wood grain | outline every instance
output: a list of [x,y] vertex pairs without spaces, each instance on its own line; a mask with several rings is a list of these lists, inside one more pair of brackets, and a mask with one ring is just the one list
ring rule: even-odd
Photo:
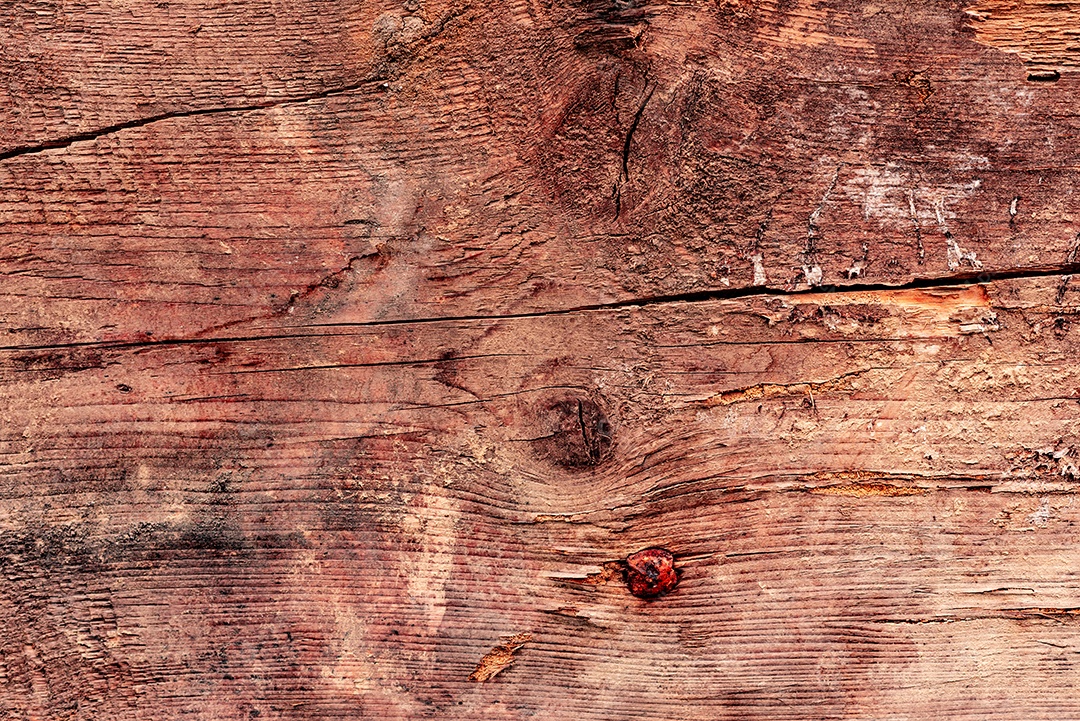
[[[37,63],[79,74],[70,82],[105,106],[35,91],[12,95],[9,112],[31,113],[34,102],[87,114],[88,121],[50,123],[48,132],[14,116],[4,127],[32,133],[34,142],[13,138],[0,169],[0,222],[4,223],[6,323],[32,344],[142,337],[187,337],[289,311],[302,323],[514,314],[763,284],[781,290],[1062,267],[1075,259],[1074,184],[1079,132],[1071,99],[1075,75],[1053,83],[1029,82],[1020,58],[977,43],[972,18],[953,5],[901,4],[816,10],[809,5],[649,4],[618,12],[596,3],[513,4],[500,11],[434,2],[415,12],[364,5],[348,23],[300,5],[286,18],[215,15],[199,5],[170,4],[161,35],[202,24],[203,31],[168,54],[187,64],[160,71],[132,62],[112,62],[109,83],[98,79],[85,43],[61,44]],[[88,8],[63,10],[68,26],[90,23],[117,44],[128,44],[157,19]],[[356,65],[337,74],[269,50],[271,36],[293,41],[310,29],[325,60]],[[268,73],[301,73],[306,81],[293,95],[263,86],[227,63],[241,60]],[[140,97],[139,79],[161,76],[150,109],[136,113],[113,96]],[[236,92],[208,83],[209,102],[189,99],[193,83],[224,73]],[[395,39],[395,62],[378,63],[381,27]],[[589,37],[625,31],[642,35],[630,47]],[[198,40],[231,29],[234,53]],[[333,307],[318,303],[327,282],[347,287]],[[352,21],[363,28],[350,36],[362,53],[340,44]],[[20,72],[49,75],[21,62]],[[50,38],[43,27],[25,38]]]
[[[0,8],[0,273],[0,454],[0,719],[490,718],[495,719],[1060,719],[1080,716],[1073,670],[1080,604],[1075,533],[1080,462],[1080,366],[1076,341],[1078,133],[1069,7],[1039,3],[596,2],[280,4],[34,2]],[[629,595],[620,565],[629,554],[653,546],[671,550],[681,576],[676,590],[653,601]]]
[[978,41],[1008,52],[1017,53],[1034,71],[1028,79],[1056,81],[1062,71],[1073,71],[1080,63],[1080,48],[1077,44],[1080,34],[1069,6],[1050,2],[1032,1],[1016,3],[990,1],[977,3],[965,10],[972,18]]
[[[147,709],[178,716],[307,715],[541,715],[554,718],[891,716],[1028,717],[1040,698],[1068,716],[1079,587],[1073,570],[1079,377],[1068,297],[1057,303],[1058,282],[1041,279],[935,290],[770,296],[493,320],[354,326],[233,341],[106,343],[72,349],[4,352],[9,402],[4,419],[5,706],[12,717],[69,713],[139,716]],[[672,549],[684,574],[677,591],[655,602],[636,600],[604,565],[651,544]],[[553,450],[549,434],[572,451],[582,438],[560,433],[564,400],[592,402],[610,427],[610,453],[584,466]],[[501,638],[532,633],[513,666],[479,689],[467,678]],[[1001,674],[1038,682],[1001,686]],[[755,397],[749,388],[787,388]]]

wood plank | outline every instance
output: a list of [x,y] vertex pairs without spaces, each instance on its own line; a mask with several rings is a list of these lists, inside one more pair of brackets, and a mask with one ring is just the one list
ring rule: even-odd
[[232,4],[203,0],[176,0],[138,5],[108,0],[91,0],[76,3],[59,0],[19,0],[0,7],[0,44],[7,83],[2,87],[0,152],[24,152],[33,148],[69,144],[73,138],[98,135],[172,116],[187,116],[295,102],[390,80],[399,66],[440,35],[464,7],[454,3],[421,3],[370,2],[347,4],[307,1],[284,6],[264,0]]
[[[529,0],[487,5],[448,0],[332,4],[19,0],[0,7],[0,326],[0,698],[0,719],[287,718],[1056,719],[1080,717],[1072,660],[1080,649],[1075,537],[1080,459],[1076,328],[1078,118],[1075,11],[1060,2],[817,2]],[[623,559],[649,546],[669,549],[680,575],[676,589],[650,601],[628,593]]]
[[[1078,241],[1073,206],[1080,133],[1072,102],[1077,77],[1065,63],[1056,83],[1030,81],[1015,41],[986,36],[976,16],[949,4],[838,4],[826,11],[808,3],[640,3],[618,12],[598,3],[513,4],[497,8],[433,2],[411,10],[373,4],[324,11],[321,6],[224,8],[195,1],[135,11],[112,5],[12,5],[11,51],[33,57],[16,68],[31,77],[10,95],[6,160],[0,163],[0,208],[7,274],[4,321],[29,345],[116,338],[187,337],[288,312],[304,323],[515,314],[763,285],[785,289],[1004,273],[1025,269],[1073,269]],[[352,290],[331,308],[319,302],[326,283]]]
[[[145,708],[167,716],[472,716],[576,718],[807,718],[869,717],[1048,718],[1074,714],[1077,586],[1074,541],[1078,394],[1071,290],[1055,277],[938,289],[757,297],[501,319],[331,327],[235,340],[118,343],[4,352],[3,470],[4,684],[0,705],[14,719],[60,713],[137,718]],[[636,600],[605,566],[651,544],[672,549],[683,577],[675,592],[654,601]],[[516,634],[530,634],[509,667],[483,684],[468,680],[486,653]]]

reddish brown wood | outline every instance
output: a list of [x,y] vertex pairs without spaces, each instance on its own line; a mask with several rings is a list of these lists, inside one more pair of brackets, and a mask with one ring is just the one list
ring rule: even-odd
[[[843,293],[686,303],[526,318],[310,329],[302,337],[150,343],[7,352],[4,447],[5,709],[29,717],[77,707],[82,715],[288,715],[540,714],[557,718],[670,717],[694,718],[868,714],[1026,717],[1041,703],[1050,715],[1072,713],[1073,578],[1078,373],[1069,302],[1053,279],[929,291]],[[536,437],[556,399],[576,399],[601,407],[611,426],[611,454],[595,466],[568,466]],[[607,566],[650,544],[672,549],[684,576],[675,594],[639,602]],[[503,637],[532,634],[513,665],[478,688],[467,679]],[[1005,673],[1030,682],[1002,685],[994,679]]]
[[[39,1],[0,8],[0,127],[0,320],[7,333],[0,360],[0,719],[492,718],[599,719],[1058,719],[1079,717],[1075,679],[1080,376],[1077,345],[1076,64],[1072,9],[1048,3],[566,2],[236,5],[176,1],[145,6]],[[646,547],[670,550],[680,583],[667,595],[637,599],[627,586],[628,557]]]
[[[10,5],[8,69],[32,80],[10,83],[8,159],[0,170],[8,281],[5,319],[26,344],[209,334],[289,313],[295,324],[531,312],[709,289],[874,283],[1031,268],[1057,268],[1074,258],[1077,233],[1071,203],[1078,146],[1070,64],[1057,83],[1029,82],[1020,56],[989,47],[997,11],[928,4],[840,5],[707,3],[647,4],[620,11],[600,3],[520,3],[494,8],[430,2],[418,9],[362,4],[327,11],[301,4],[282,14],[250,5],[226,9],[179,2],[129,13],[103,6]],[[74,133],[92,137],[60,149],[35,152]],[[106,48],[160,47],[162,51],[100,52]],[[1061,60],[1060,43],[1040,61]]]

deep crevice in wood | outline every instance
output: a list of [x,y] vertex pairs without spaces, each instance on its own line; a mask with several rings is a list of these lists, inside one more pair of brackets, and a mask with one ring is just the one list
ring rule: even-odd
[[362,327],[447,322],[457,322],[533,318],[677,303],[690,303],[766,296],[791,297],[868,292],[900,292],[910,290],[928,290],[959,287],[1004,281],[1067,276],[1080,273],[1080,263],[1073,262],[1048,267],[990,271],[973,271],[932,278],[917,278],[902,284],[874,283],[858,283],[790,289],[764,285],[736,288],[726,288],[642,297],[619,301],[558,309],[506,314],[474,315],[411,318],[345,323],[311,324],[303,327]]
[[[479,322],[550,317],[581,313],[666,305],[676,303],[692,303],[758,297],[808,297],[830,294],[836,295],[867,292],[901,292],[909,290],[929,290],[960,287],[1005,281],[1057,277],[1067,278],[1080,273],[1080,263],[1072,262],[1049,267],[1009,270],[968,272],[935,278],[918,278],[902,284],[867,283],[838,286],[816,286],[795,290],[765,286],[728,288],[635,298],[606,303],[520,313],[440,316],[302,325],[293,328],[356,328],[458,322]],[[335,335],[334,333],[314,332],[310,333],[276,333],[219,337],[168,338],[132,341],[91,341],[53,344],[0,346],[0,352],[55,350],[90,347],[114,349],[282,340]]]

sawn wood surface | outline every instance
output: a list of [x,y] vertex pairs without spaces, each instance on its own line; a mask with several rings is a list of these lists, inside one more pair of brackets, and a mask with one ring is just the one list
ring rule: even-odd
[[[0,719],[69,719],[1080,719],[1080,503],[1080,277],[1079,9],[1053,2],[627,0],[172,2],[16,0],[0,6]],[[670,550],[680,577],[674,591],[650,601],[628,593],[622,560],[650,546]]]

